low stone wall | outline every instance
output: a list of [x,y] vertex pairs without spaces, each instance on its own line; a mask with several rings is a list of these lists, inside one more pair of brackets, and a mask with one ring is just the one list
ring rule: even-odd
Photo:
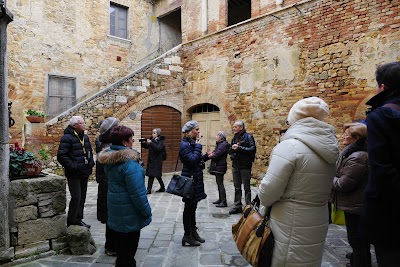
[[38,257],[42,254],[45,256],[68,250],[65,236],[67,231],[65,210],[66,208],[66,181],[64,177],[51,174],[46,175],[48,176],[35,178],[14,180],[10,184],[9,204],[10,210],[10,246],[14,248],[14,254],[11,261],[21,261],[20,259],[27,258]]

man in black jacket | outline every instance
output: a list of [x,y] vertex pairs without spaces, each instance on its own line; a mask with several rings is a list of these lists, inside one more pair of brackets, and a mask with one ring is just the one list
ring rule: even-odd
[[251,191],[250,186],[251,172],[252,164],[255,158],[256,150],[256,145],[254,139],[252,135],[246,132],[245,127],[243,121],[236,121],[233,126],[232,129],[234,133],[234,136],[231,142],[231,147],[229,151],[230,156],[232,160],[232,169],[235,192],[234,203],[235,207],[234,207],[228,212],[232,214],[242,213],[242,191],[241,187],[242,183],[244,188],[245,194],[245,200],[246,204],[251,204]]
[[78,225],[90,228],[90,226],[83,222],[83,212],[86,196],[88,178],[92,172],[94,164],[92,149],[89,137],[84,133],[86,126],[82,116],[74,116],[70,119],[69,126],[64,131],[64,135],[61,139],[57,155],[57,159],[64,169],[65,176],[66,176],[71,197],[67,218],[67,225]]

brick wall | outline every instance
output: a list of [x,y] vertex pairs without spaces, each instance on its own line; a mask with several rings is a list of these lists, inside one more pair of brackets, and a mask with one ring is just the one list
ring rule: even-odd
[[377,65],[383,63],[400,59],[400,38],[399,29],[400,25],[399,6],[392,1],[305,1],[296,7],[284,8],[270,15],[262,16],[245,24],[183,44],[184,67],[186,80],[184,102],[185,107],[198,103],[209,102],[219,106],[226,120],[221,126],[221,130],[230,131],[230,125],[236,118],[246,121],[248,131],[254,133],[258,147],[254,176],[259,176],[266,172],[269,155],[273,147],[278,141],[278,130],[287,127],[285,123],[287,114],[292,104],[303,97],[312,96],[322,97],[330,105],[331,114],[326,120],[336,127],[340,136],[342,123],[364,118],[366,108],[364,104],[375,92],[374,72]]

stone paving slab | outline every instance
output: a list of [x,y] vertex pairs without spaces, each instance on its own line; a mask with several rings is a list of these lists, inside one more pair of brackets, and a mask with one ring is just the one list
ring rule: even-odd
[[[205,175],[205,188],[208,198],[199,203],[196,216],[200,235],[207,240],[198,247],[182,247],[181,242],[183,234],[182,216],[184,204],[179,197],[164,193],[154,193],[148,195],[153,214],[153,223],[141,230],[141,237],[136,257],[137,265],[141,267],[190,267],[194,266],[203,267],[214,267],[231,266],[246,267],[251,266],[241,257],[231,236],[231,226],[238,221],[240,215],[229,215],[229,209],[233,207],[234,189],[231,177],[226,177],[225,181],[228,203],[228,208],[217,208],[212,202],[217,199],[217,187],[213,176]],[[85,222],[92,225],[91,232],[97,246],[97,251],[92,255],[79,256],[67,255],[56,255],[20,264],[7,264],[7,266],[52,267],[109,267],[115,265],[115,257],[108,256],[104,253],[105,231],[105,226],[96,220],[97,182],[89,182],[85,210]],[[325,245],[322,267],[344,267],[349,260],[344,257],[350,250],[346,235],[346,230],[344,226],[330,225]],[[173,174],[164,174],[164,181],[167,185]],[[257,192],[257,187],[252,187],[252,198]],[[156,181],[153,186],[153,192],[159,188]],[[377,266],[375,258],[373,253],[373,267]]]

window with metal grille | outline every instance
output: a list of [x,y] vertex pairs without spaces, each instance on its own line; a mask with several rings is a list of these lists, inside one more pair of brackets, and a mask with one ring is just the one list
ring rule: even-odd
[[128,8],[111,2],[110,5],[110,35],[126,39],[128,38],[127,33],[127,20]]
[[56,116],[75,105],[76,103],[76,79],[72,77],[68,77],[49,75],[48,94],[47,108],[47,112],[46,112],[48,116]]
[[216,106],[212,104],[206,103],[197,106],[193,108],[192,113],[197,113],[212,112],[216,112],[221,110]]

